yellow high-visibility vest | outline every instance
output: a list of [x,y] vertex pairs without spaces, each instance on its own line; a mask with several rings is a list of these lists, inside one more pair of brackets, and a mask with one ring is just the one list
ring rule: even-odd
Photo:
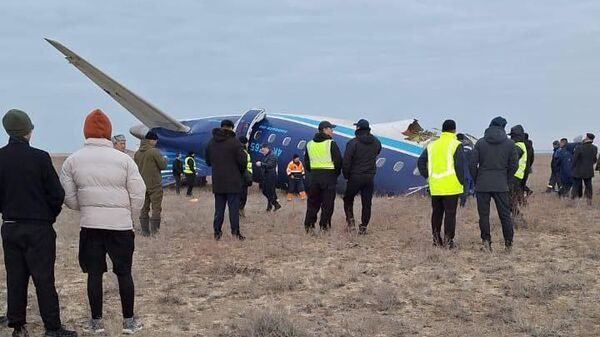
[[193,174],[195,173],[191,168],[190,161],[191,159],[194,163],[194,168],[197,168],[196,163],[194,158],[190,156],[191,157],[186,157],[185,161],[184,170],[184,174]]
[[464,190],[462,185],[458,179],[455,169],[454,156],[458,147],[461,143],[456,138],[455,133],[443,132],[439,139],[429,144],[427,148],[428,154],[428,179],[430,192],[432,196],[445,196],[462,194]]
[[335,168],[333,160],[331,154],[331,145],[333,141],[329,139],[321,142],[310,141],[307,145],[307,151],[309,156],[310,162],[310,168],[318,170],[334,170]]
[[516,142],[515,145],[520,148],[523,152],[523,153],[519,159],[519,166],[517,171],[514,176],[517,178],[522,180],[524,178],[527,164],[528,156],[527,150],[526,146],[524,142]]
[[244,150],[246,152],[247,158],[247,170],[251,175],[253,172],[253,168],[250,153],[249,155],[248,151]]

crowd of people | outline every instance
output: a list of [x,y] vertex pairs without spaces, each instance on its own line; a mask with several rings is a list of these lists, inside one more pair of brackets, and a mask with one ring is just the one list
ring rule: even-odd
[[[156,147],[159,135],[149,130],[133,158],[125,153],[126,139],[124,135],[112,136],[112,126],[109,117],[100,110],[93,110],[85,119],[83,130],[85,140],[84,147],[67,158],[58,175],[48,154],[29,145],[34,127],[28,115],[21,110],[10,110],[3,118],[3,125],[10,138],[8,144],[0,150],[0,210],[3,218],[2,235],[7,281],[8,323],[15,337],[28,336],[26,325],[27,289],[30,277],[34,282],[46,337],[77,336],[76,332],[65,328],[61,323],[59,301],[55,286],[56,235],[53,226],[64,205],[80,213],[79,263],[82,272],[87,274],[87,291],[91,317],[83,331],[92,334],[104,334],[103,311],[103,276],[107,271],[106,257],[111,258],[113,271],[117,277],[123,317],[123,334],[135,334],[144,327],[134,314],[135,288],[132,273],[135,236],[132,213],[140,210],[139,222],[142,236],[154,236],[160,231],[163,193],[161,172],[167,168],[167,161]],[[492,251],[489,216],[492,198],[502,224],[505,250],[510,251],[513,245],[513,226],[523,222],[522,210],[531,191],[526,185],[534,159],[533,145],[522,125],[515,125],[507,135],[505,118],[497,117],[492,120],[483,137],[474,144],[468,136],[456,132],[457,126],[453,120],[444,121],[440,137],[427,145],[418,160],[418,171],[428,182],[432,210],[431,225],[434,246],[454,249],[457,208],[465,205],[470,197],[476,197],[483,251]],[[347,231],[366,235],[370,221],[377,159],[382,149],[381,142],[372,134],[369,121],[362,119],[355,123],[355,137],[348,142],[343,153],[333,138],[336,125],[322,120],[313,139],[307,143],[303,160],[295,154],[285,169],[288,179],[287,200],[291,202],[297,195],[306,202],[304,227],[307,234],[316,235],[317,220],[322,233],[330,230],[340,174],[347,181],[343,201]],[[232,237],[242,241],[246,239],[240,228],[240,217],[244,217],[249,188],[253,183],[253,167],[260,169],[260,187],[267,203],[266,212],[277,211],[282,207],[276,193],[278,159],[266,143],[260,147],[260,159],[253,163],[248,150],[248,138],[236,136],[232,120],[224,120],[214,129],[204,155],[205,164],[212,168],[212,189],[215,205],[213,223],[214,240],[222,240],[225,215],[227,207]],[[593,145],[594,135],[588,133],[581,143],[556,142],[548,191],[555,191],[562,196],[593,198],[591,180],[597,160],[597,148]],[[187,184],[187,196],[193,196],[197,166],[194,152],[182,159],[179,153],[172,164],[176,193],[180,194],[182,180]],[[360,194],[363,211],[358,223],[354,215],[354,199]],[[306,185],[305,176],[310,174],[310,183]]]

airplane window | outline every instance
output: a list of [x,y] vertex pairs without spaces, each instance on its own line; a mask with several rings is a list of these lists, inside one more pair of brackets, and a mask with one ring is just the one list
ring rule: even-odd
[[399,161],[397,162],[396,162],[393,168],[394,171],[397,172],[401,171],[404,166],[404,162],[400,161]]
[[303,150],[304,149],[306,145],[306,141],[304,140],[303,140],[299,142],[297,146],[297,147],[299,150]]
[[290,144],[291,140],[291,138],[289,137],[287,137],[283,140],[282,145],[284,146],[288,146]]
[[269,143],[273,143],[275,141],[276,137],[276,135],[275,134],[271,134],[270,136],[269,134],[268,141]]
[[261,131],[257,131],[254,136],[255,141],[256,140],[260,140],[260,139],[262,135]]
[[386,161],[386,158],[378,158],[376,162],[376,166],[379,168],[383,167]]

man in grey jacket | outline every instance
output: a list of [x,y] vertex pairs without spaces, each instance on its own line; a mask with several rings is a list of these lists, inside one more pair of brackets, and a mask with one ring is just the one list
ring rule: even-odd
[[501,222],[506,251],[510,251],[513,243],[513,226],[511,218],[509,190],[510,182],[518,168],[518,160],[514,142],[507,137],[505,130],[507,122],[503,117],[496,117],[491,122],[490,126],[485,132],[484,138],[480,139],[476,144],[471,154],[470,172],[475,182],[480,227],[483,251],[491,251],[491,237],[489,220],[491,199],[494,199]]

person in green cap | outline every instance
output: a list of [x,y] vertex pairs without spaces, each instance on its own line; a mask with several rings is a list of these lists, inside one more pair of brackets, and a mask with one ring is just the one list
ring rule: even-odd
[[56,233],[53,226],[62,208],[65,194],[48,153],[30,146],[30,141],[34,127],[28,115],[21,110],[9,110],[2,119],[3,126],[10,138],[8,144],[0,150],[0,210],[3,222],[1,230],[7,281],[8,314],[8,326],[14,329],[12,336],[29,336],[25,328],[29,278],[33,279],[37,294],[40,313],[46,330],[44,337],[56,337],[77,336],[76,332],[67,330],[61,325],[59,300],[55,286]]

